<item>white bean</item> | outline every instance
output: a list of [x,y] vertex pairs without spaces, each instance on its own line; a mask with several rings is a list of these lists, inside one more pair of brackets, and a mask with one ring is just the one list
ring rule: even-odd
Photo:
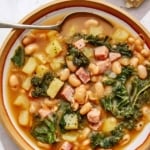
[[82,86],[77,87],[75,90],[74,98],[76,102],[80,104],[84,104],[86,99],[85,100],[86,94],[86,89],[84,85],[80,85]]
[[141,79],[145,79],[148,75],[146,67],[143,65],[138,65],[137,69],[138,75]]
[[60,73],[60,80],[65,81],[67,80],[70,74],[70,70],[67,68],[63,69]]
[[100,69],[99,66],[92,63],[90,63],[88,67],[89,71],[91,75],[96,75],[100,73]]
[[89,136],[87,135],[89,135],[91,131],[90,128],[86,127],[85,127],[82,132],[83,139],[85,139],[85,138]]
[[137,66],[139,62],[139,59],[136,57],[132,57],[130,60],[130,65],[134,67],[138,67]]
[[137,123],[135,128],[137,131],[141,131],[142,130],[144,126],[144,122],[142,121],[141,121]]
[[150,55],[150,50],[149,49],[145,49],[145,48],[141,50],[141,54],[145,57],[149,57]]
[[96,95],[100,98],[104,96],[104,87],[102,83],[103,82],[97,82],[97,84],[96,82],[94,86]]
[[120,65],[119,61],[115,61],[112,65],[112,71],[117,74],[120,74],[122,70],[121,63]]
[[99,99],[97,95],[91,91],[90,90],[86,92],[86,96],[88,100],[92,101],[96,101],[96,103]]
[[22,41],[22,44],[25,45],[31,44],[31,43],[35,41],[35,35],[31,34],[30,34],[26,36],[25,36]]
[[69,69],[71,72],[75,72],[77,69],[77,67],[73,64],[72,60],[66,60],[67,65]]
[[150,107],[146,106],[145,105],[142,109],[143,114],[148,120],[149,122],[150,120]]
[[83,115],[87,114],[92,108],[92,106],[90,102],[85,103],[83,106],[82,106],[80,110],[80,114]]
[[146,60],[145,59],[141,54],[141,53],[136,52],[135,55],[138,59],[140,61],[137,63],[142,64],[144,64],[142,63]]
[[19,85],[19,80],[17,76],[13,74],[9,77],[9,84],[11,87],[12,88],[17,88]]
[[38,141],[37,144],[38,146],[45,149],[49,149],[50,150],[51,148],[50,144],[43,143]]
[[85,27],[93,26],[97,26],[98,25],[98,21],[94,19],[90,19],[85,22]]
[[31,54],[39,49],[38,45],[35,43],[34,43],[27,45],[25,48],[25,53],[26,55],[30,55]]
[[130,140],[131,138],[129,134],[125,134],[122,139],[121,141],[121,145],[123,145],[127,144]]
[[80,86],[81,85],[81,81],[79,80],[75,74],[71,74],[69,77],[68,82],[69,82],[71,86],[76,87]]
[[90,144],[90,139],[86,139],[82,142],[82,146],[86,146]]
[[71,106],[73,110],[73,111],[77,111],[79,107],[79,104],[77,102],[73,102],[71,105]]
[[106,96],[111,94],[112,92],[112,86],[105,86],[104,95]]
[[119,60],[120,64],[124,66],[125,66],[129,65],[130,61],[129,62],[129,58],[124,57],[120,59]]

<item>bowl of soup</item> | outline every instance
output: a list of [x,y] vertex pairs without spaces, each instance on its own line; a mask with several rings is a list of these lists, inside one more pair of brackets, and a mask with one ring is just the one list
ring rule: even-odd
[[20,30],[16,29],[12,30],[2,46],[0,62],[0,95],[1,99],[0,104],[0,112],[2,121],[10,134],[20,148],[30,150],[40,149],[45,150],[99,150],[103,149],[116,150],[129,150],[133,149],[142,150],[149,149],[150,137],[150,60],[150,35],[136,20],[118,8],[105,2],[87,0],[85,1],[62,1],[50,3],[36,10],[24,18],[21,23],[27,24],[50,25],[59,23],[66,15],[73,13],[63,24],[60,30]]

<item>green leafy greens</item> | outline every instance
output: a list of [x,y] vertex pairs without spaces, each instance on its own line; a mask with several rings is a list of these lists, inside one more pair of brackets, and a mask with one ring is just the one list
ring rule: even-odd
[[33,85],[33,90],[31,94],[32,94],[32,97],[45,97],[49,96],[47,94],[47,90],[49,85],[52,80],[53,80],[54,76],[52,73],[48,72],[44,74],[43,77],[40,77],[36,76],[32,77],[31,81],[32,87]]
[[111,44],[111,38],[108,36],[103,37],[101,38],[97,36],[91,35],[82,34],[78,33],[79,34],[75,34],[73,37],[74,39],[78,39],[82,38],[88,43],[94,46],[106,46],[109,50],[111,52],[115,52],[119,53],[123,56],[127,57],[131,57],[133,56],[133,52],[130,50],[129,46],[125,43],[118,43],[114,46],[115,45]]
[[[105,96],[102,100],[101,98],[101,103],[105,110],[108,111],[114,116],[120,120],[120,122],[118,126],[113,130],[109,133],[97,132],[92,134],[91,137],[91,144],[95,147],[99,146],[105,148],[110,148],[117,144],[122,138],[125,133],[125,130],[131,130],[135,128],[136,124],[142,115],[141,109],[144,104],[149,104],[150,102],[150,79],[149,75],[148,78],[144,80],[141,80],[136,74],[132,67],[128,66],[122,68],[122,72],[114,78],[106,77],[105,81],[104,79],[104,84],[113,86],[113,88],[112,92],[109,96]],[[126,85],[126,84],[129,80],[130,82],[130,89],[128,92]]]
[[71,56],[72,58],[72,60],[74,64],[75,65],[79,67],[84,67],[88,66],[90,62],[88,58],[80,51],[72,45],[70,43],[68,46],[68,56]]
[[34,124],[31,130],[31,135],[37,139],[37,140],[42,142],[45,143],[51,144],[56,142],[56,135],[55,122],[55,118],[47,116],[49,117],[42,119],[37,116],[36,118],[35,116],[33,123],[34,121]]
[[25,61],[25,52],[23,47],[21,46],[19,46],[15,51],[15,53],[13,57],[12,56],[11,60],[14,64],[15,65],[18,67],[22,67],[24,65]]

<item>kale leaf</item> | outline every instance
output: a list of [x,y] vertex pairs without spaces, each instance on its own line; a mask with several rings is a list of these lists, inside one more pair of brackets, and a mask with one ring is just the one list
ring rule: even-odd
[[[104,84],[108,84],[113,86],[113,90],[111,95],[104,97],[101,101],[101,103],[105,110],[109,111],[110,112],[116,117],[120,119],[132,118],[135,119],[139,118],[141,115],[141,113],[138,107],[138,105],[133,105],[133,101],[131,98],[132,95],[128,91],[125,85],[127,80],[132,76],[135,74],[133,68],[129,66],[125,67],[123,67],[122,70],[121,74],[117,75],[116,78],[112,79],[110,78],[106,78],[108,79],[104,81]],[[137,90],[136,92],[132,92],[137,94]],[[135,86],[136,85],[132,86],[135,87]],[[141,86],[140,87],[141,89]]]
[[25,52],[23,47],[21,46],[19,46],[15,51],[15,53],[13,57],[12,56],[11,60],[14,64],[15,65],[18,67],[22,67],[24,65],[25,61]]
[[79,34],[76,34],[72,37],[75,39],[79,39],[83,38],[86,42],[94,46],[106,46],[109,50],[111,52],[115,52],[119,53],[123,56],[127,57],[131,57],[133,56],[133,52],[132,51],[129,47],[127,43],[119,43],[115,45],[111,44],[111,38],[108,36],[101,37],[101,38],[97,36],[91,35],[82,34],[78,33]]
[[122,126],[120,125],[119,125],[113,130],[112,130],[110,134],[106,133],[101,133],[103,132],[97,133],[99,132],[93,133],[92,134],[90,138],[91,140],[91,144],[94,148],[99,147],[106,148],[110,148],[117,144],[122,139],[123,135],[124,135]]
[[116,46],[112,47],[111,47],[110,51],[115,52],[117,52],[121,54],[123,56],[130,57],[134,56],[133,55],[132,49],[131,51],[129,47],[126,43],[118,43]]
[[43,77],[40,77],[36,76],[32,77],[31,82],[32,87],[33,85],[33,91],[31,93],[33,98],[34,97],[45,97],[49,96],[47,94],[47,90],[49,85],[52,80],[53,80],[54,76],[52,73],[48,72],[44,74]]
[[68,56],[72,56],[72,59],[74,60],[72,60],[74,64],[75,65],[79,67],[85,67],[89,65],[90,61],[89,60],[83,53],[73,46],[74,45],[69,44],[68,47]]
[[73,37],[73,39],[77,39],[75,40],[83,38],[86,42],[94,46],[104,46],[104,45],[109,48],[111,48],[110,40],[111,39],[107,36],[101,38],[98,36],[97,35],[95,36],[91,34],[91,35],[77,33],[77,35],[76,33]]
[[51,144],[56,142],[56,134],[55,123],[55,119],[52,117],[48,117],[43,119],[43,120],[38,117],[35,117],[33,121],[34,125],[32,126],[31,133],[32,136],[39,141],[44,143]]

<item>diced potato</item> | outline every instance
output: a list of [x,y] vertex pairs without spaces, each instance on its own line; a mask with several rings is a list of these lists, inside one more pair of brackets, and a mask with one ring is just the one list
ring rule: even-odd
[[29,106],[29,101],[27,96],[22,94],[23,95],[19,95],[15,100],[13,104],[17,106],[19,106],[25,109],[27,109]]
[[56,40],[51,41],[46,48],[46,53],[49,54],[50,57],[53,58],[59,55],[62,51],[63,50],[59,41],[55,39]]
[[79,135],[79,133],[77,132],[68,132],[64,134],[63,133],[62,138],[63,140],[71,142],[75,142],[77,139]]
[[49,71],[49,68],[47,66],[43,65],[39,65],[38,67],[37,65],[36,72],[37,76],[38,76],[42,77],[45,73]]
[[61,69],[65,62],[63,58],[56,58],[58,59],[54,59],[50,64],[51,69],[54,71],[59,71],[57,70]]
[[28,126],[29,122],[29,111],[27,110],[23,110],[21,111],[20,111],[18,119],[19,124],[23,126]]
[[50,84],[48,89],[47,90],[47,95],[51,97],[51,98],[55,98],[55,97],[63,85],[65,83],[63,82],[57,78],[54,78],[52,82]]
[[105,119],[103,123],[102,130],[102,131],[107,132],[109,132],[113,130],[117,125],[117,121],[114,117],[110,117],[106,119]]
[[33,73],[35,70],[38,64],[35,58],[34,57],[30,57],[27,61],[22,70],[23,72],[29,75]]
[[23,82],[22,84],[22,88],[28,91],[31,87],[31,77],[27,77]]
[[112,38],[112,40],[116,42],[125,42],[129,36],[129,34],[126,30],[119,28],[113,33]]
[[95,36],[98,35],[102,35],[103,34],[103,30],[102,26],[91,26],[89,30],[89,34],[91,34]]
[[89,48],[85,47],[82,51],[87,58],[91,58],[94,57],[93,49],[91,48]]
[[64,119],[65,123],[65,127],[63,127],[67,130],[79,129],[78,128],[78,117],[76,113],[72,113],[70,114],[65,114]]
[[47,60],[46,59],[46,55],[43,53],[35,53],[34,56],[40,63],[45,64],[46,64]]

